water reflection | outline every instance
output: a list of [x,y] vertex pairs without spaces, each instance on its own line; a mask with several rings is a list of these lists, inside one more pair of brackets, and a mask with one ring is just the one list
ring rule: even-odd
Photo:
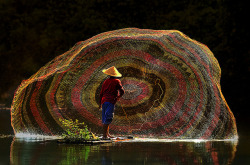
[[59,144],[54,141],[35,141],[34,139],[29,141],[21,139],[16,139],[14,138],[11,145],[10,152],[10,162],[15,165],[24,164],[91,164],[100,164],[104,165],[119,164],[186,164],[205,164],[224,165],[231,164],[234,158],[236,150],[237,142],[233,141],[218,141],[194,142],[140,142],[112,143],[101,145],[96,145],[92,146],[88,145],[66,144]]
[[76,144],[74,145],[69,144],[65,145],[58,144],[56,141],[44,141],[32,139],[26,140],[28,139],[15,139],[14,137],[11,147],[10,160],[11,164],[15,165],[22,164],[43,164],[41,165],[48,164],[84,164],[88,161],[89,153],[93,150],[97,150],[99,146],[95,146],[79,145]]

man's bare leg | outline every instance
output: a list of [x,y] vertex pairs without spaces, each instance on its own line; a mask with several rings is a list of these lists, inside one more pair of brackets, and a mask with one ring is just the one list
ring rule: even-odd
[[107,133],[107,137],[111,138],[115,138],[109,134],[109,126],[108,124]]
[[103,138],[107,138],[107,137],[111,138],[115,138],[109,134],[109,124],[103,124]]
[[109,136],[108,135],[109,124],[103,124],[103,139],[105,139]]

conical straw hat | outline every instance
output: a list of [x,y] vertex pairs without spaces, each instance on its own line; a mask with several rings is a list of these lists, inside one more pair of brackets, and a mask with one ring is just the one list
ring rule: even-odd
[[121,75],[118,70],[113,66],[107,69],[102,70],[102,72],[108,75],[116,77],[122,77],[122,73]]

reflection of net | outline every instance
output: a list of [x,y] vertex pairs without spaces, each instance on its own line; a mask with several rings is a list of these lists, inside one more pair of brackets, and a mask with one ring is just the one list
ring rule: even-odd
[[199,165],[203,164],[216,165],[230,165],[234,160],[237,144],[232,142],[212,142],[210,141],[197,143],[191,142],[178,142],[156,143],[136,143],[132,143],[97,145],[90,146],[88,145],[57,145],[52,142],[41,143],[37,142],[28,143],[23,141],[13,140],[10,150],[10,164],[16,165],[17,164],[41,164],[121,164],[121,162],[128,164],[165,164],[174,165],[172,164],[181,165]]
[[189,38],[179,31],[163,31],[134,29],[124,29],[103,33],[87,40],[76,44],[72,49],[48,63],[29,79],[23,82],[16,91],[12,106],[12,126],[16,132],[25,132],[51,134],[56,134],[63,131],[59,118],[74,119],[87,123],[93,132],[100,133],[102,128],[101,114],[98,110],[99,95],[102,83],[106,77],[100,70],[115,65],[123,76],[121,80],[126,92],[125,96],[116,104],[115,117],[109,130],[115,134],[131,134],[139,136],[153,136],[169,138],[236,138],[237,132],[234,117],[223,96],[220,89],[220,67],[212,52],[204,45]]

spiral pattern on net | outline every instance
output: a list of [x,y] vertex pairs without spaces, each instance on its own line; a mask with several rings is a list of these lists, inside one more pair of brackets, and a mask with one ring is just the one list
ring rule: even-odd
[[98,109],[101,86],[106,77],[101,71],[114,65],[124,77],[120,78],[125,90],[125,94],[116,105],[114,119],[110,127],[110,132],[117,135],[130,135],[152,137],[175,138],[229,139],[237,137],[237,131],[235,119],[221,92],[220,83],[221,70],[218,62],[211,51],[203,44],[191,39],[179,31],[175,30],[154,30],[130,28],[102,33],[87,40],[79,42],[68,51],[52,60],[29,79],[22,82],[16,91],[11,108],[12,122],[15,133],[26,132],[52,135],[59,134],[65,130],[60,122],[59,118],[78,120],[87,124],[91,131],[98,134],[102,132],[101,113]]

